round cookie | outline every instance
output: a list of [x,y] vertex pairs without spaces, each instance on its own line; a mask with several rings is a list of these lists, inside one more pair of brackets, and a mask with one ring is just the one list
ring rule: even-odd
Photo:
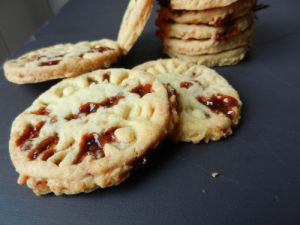
[[172,38],[162,37],[163,44],[166,51],[170,51],[175,52],[179,54],[183,54],[192,56],[206,54],[214,54],[218,53],[237,48],[243,46],[249,46],[251,42],[254,28],[252,26],[240,34],[234,36],[227,39],[217,41],[213,39],[203,40],[183,40]]
[[27,109],[16,118],[12,125],[9,147],[11,159],[17,171],[20,175],[19,184],[27,184],[37,195],[41,195],[53,192],[57,195],[64,194],[76,194],[82,192],[89,192],[99,187],[104,188],[119,184],[129,176],[131,171],[142,157],[150,150],[156,147],[159,143],[170,131],[173,122],[172,113],[172,105],[169,101],[172,97],[161,83],[150,74],[139,71],[131,71],[123,69],[112,69],[108,70],[98,70],[78,77],[63,80],[44,93]]
[[169,7],[174,10],[208,10],[214,8],[225,7],[238,1],[239,0],[185,0],[187,1],[181,0],[159,0],[159,1],[161,5]]
[[76,76],[89,71],[108,67],[117,60],[121,53],[121,51],[117,43],[111,40],[105,39],[95,41],[84,41],[73,44],[69,43],[65,44],[60,44],[30,52],[19,57],[19,58],[7,61],[4,65],[4,70],[7,80],[17,84],[36,83],[56,79]]
[[121,26],[119,32],[117,41],[120,46],[122,49],[124,54],[127,54],[134,44],[144,29],[145,26],[150,16],[154,2],[154,0],[130,0],[126,11],[123,18]]
[[208,67],[223,66],[233,65],[237,64],[243,60],[247,55],[249,51],[249,47],[248,46],[245,46],[234,49],[215,54],[209,54],[190,56],[191,55],[180,54],[167,49],[164,49],[164,53],[165,53],[172,58],[176,58],[192,63],[203,65]]
[[179,124],[173,135],[175,140],[179,140],[189,142],[198,143],[203,140],[207,142],[211,140],[215,141],[232,134],[232,128],[238,124],[240,117],[241,102],[237,91],[221,76],[213,70],[206,67],[185,62],[175,59],[164,59],[145,63],[134,68],[135,70],[146,71],[156,76],[162,83],[171,85],[176,90],[179,107]]
[[215,27],[211,26],[202,24],[197,25],[191,24],[182,24],[167,22],[162,22],[158,24],[159,28],[158,34],[165,37],[174,38],[185,40],[193,39],[200,40],[206,39],[223,40],[237,35],[244,31],[248,28],[253,24],[253,20],[254,18],[252,12],[251,15],[239,18],[233,22],[231,26]]
[[172,21],[176,23],[189,24],[206,24],[216,26],[222,26],[226,25],[231,24],[233,20],[246,15],[253,11],[253,7],[255,6],[256,0],[240,0],[226,7],[218,8],[213,8],[206,10],[198,11],[174,10],[167,7],[162,7],[159,11],[158,21]]

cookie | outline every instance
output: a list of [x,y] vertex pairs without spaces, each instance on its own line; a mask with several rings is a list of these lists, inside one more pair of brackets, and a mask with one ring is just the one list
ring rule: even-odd
[[[166,7],[162,7],[159,11],[158,21],[172,21],[176,23],[187,24],[206,24],[216,26],[220,26],[231,25],[233,20],[246,15],[253,11],[253,8],[255,4],[256,0],[239,0],[231,5],[221,8],[214,8],[207,10],[197,11],[175,10]],[[202,1],[197,1],[200,2]]]
[[177,58],[188,62],[202,65],[210,67],[221,66],[225,66],[238,64],[240,62],[246,57],[249,51],[249,47],[248,46],[244,46],[234,49],[225,51],[220,53],[214,54],[195,55],[193,56],[182,54],[177,53],[167,49],[164,49],[164,53],[165,53],[172,58]]
[[176,90],[179,107],[179,123],[177,128],[173,135],[174,139],[189,142],[198,143],[203,140],[207,142],[211,140],[215,141],[232,134],[232,128],[237,125],[240,117],[240,111],[242,104],[236,90],[221,76],[213,70],[203,66],[189,63],[175,59],[164,59],[145,63],[134,68],[135,70],[146,71],[156,76],[162,83],[171,85]]
[[163,44],[166,51],[170,51],[175,52],[179,54],[184,54],[192,56],[204,54],[214,54],[244,46],[250,45],[254,28],[252,26],[246,30],[238,35],[232,37],[224,40],[219,40],[217,41],[213,39],[203,40],[183,40],[172,38],[162,37]]
[[237,35],[244,31],[252,25],[254,17],[252,13],[250,15],[239,18],[235,21],[230,26],[216,27],[203,24],[196,25],[192,24],[182,24],[167,22],[162,22],[158,24],[159,28],[158,35],[171,38],[175,38],[183,40],[195,39],[198,40],[212,39],[217,40],[223,40]]
[[64,194],[75,194],[83,192],[89,192],[99,187],[104,188],[117,185],[129,177],[130,173],[140,159],[152,149],[156,147],[163,138],[168,134],[172,121],[172,105],[169,100],[171,97],[164,86],[150,74],[139,71],[131,71],[123,69],[111,69],[91,72],[78,77],[63,80],[44,93],[27,109],[16,118],[12,125],[9,147],[11,159],[17,171],[20,175],[19,184],[27,184],[38,196],[53,192],[57,195]]
[[45,48],[33,51],[19,57],[19,58],[8,61],[4,64],[4,70],[7,80],[17,84],[36,83],[56,79],[70,77],[74,77],[86,72],[98,69],[108,67],[117,60],[121,53],[121,51],[117,43],[111,40],[103,39],[104,40],[92,41],[85,41],[72,44],[71,43],[65,44],[60,44]]
[[[190,10],[203,10],[215,8],[224,7],[228,5],[232,4],[238,1],[238,0],[192,0],[185,0],[187,1],[181,0],[160,0],[158,1],[162,4],[161,5],[170,7],[171,9]],[[241,1],[243,0],[239,0]]]
[[129,4],[123,18],[121,26],[119,32],[117,41],[122,49],[124,54],[127,54],[134,44],[144,29],[145,26],[150,16],[154,2],[153,0],[130,0]]

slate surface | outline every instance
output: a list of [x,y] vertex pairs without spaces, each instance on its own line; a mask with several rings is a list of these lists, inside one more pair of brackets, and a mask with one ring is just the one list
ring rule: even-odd
[[[300,111],[299,97],[300,93],[299,59],[300,51],[300,2],[296,0],[264,0],[272,5],[270,9],[260,12],[257,23],[253,55],[251,59],[237,66],[216,69],[221,73],[238,89],[244,102],[243,119],[234,136],[220,142],[196,145],[188,144],[173,145],[165,143],[153,153],[149,165],[137,172],[128,180],[119,187],[96,191],[90,194],[70,197],[56,197],[52,195],[38,198],[26,187],[20,187],[16,184],[17,176],[10,161],[7,146],[11,121],[21,112],[40,94],[56,82],[50,82],[42,84],[18,86],[7,82],[0,71],[0,94],[1,108],[0,133],[0,225],[59,225],[64,224],[83,225],[106,224],[104,225],[131,224],[195,224],[216,225],[220,224],[241,225],[292,225],[300,224],[300,150],[300,123],[299,119]],[[60,42],[77,41],[84,39],[116,38],[119,25],[127,1],[119,0],[110,1],[106,0],[73,0],[65,6],[61,12],[40,29],[22,49],[14,54],[15,56],[32,49]],[[159,40],[154,36],[155,13],[142,36],[129,55],[121,60],[117,66],[131,67],[147,60],[161,57]],[[210,174],[216,170],[222,175],[214,179]],[[208,193],[202,193],[203,188]]]

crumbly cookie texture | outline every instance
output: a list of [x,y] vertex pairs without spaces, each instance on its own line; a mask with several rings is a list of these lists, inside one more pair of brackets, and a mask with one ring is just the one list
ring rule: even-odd
[[44,93],[27,109],[16,118],[12,125],[9,147],[11,159],[17,171],[20,175],[18,184],[26,184],[38,195],[43,195],[52,192],[57,195],[66,194],[75,194],[83,192],[89,192],[99,187],[104,188],[117,185],[126,179],[139,160],[150,150],[156,147],[159,143],[171,130],[173,126],[173,103],[169,101],[175,98],[153,75],[140,71],[132,71],[121,69],[97,70],[75,78],[65,79]]
[[[226,26],[232,23],[232,21],[236,19],[246,15],[252,12],[254,7],[256,3],[256,0],[240,0],[226,7],[216,8],[211,8],[208,10],[189,10],[191,11],[183,10],[174,10],[170,8],[166,7],[162,7],[159,11],[158,21],[172,21],[177,23],[186,24],[206,24],[216,26]],[[185,0],[181,2],[186,2]],[[202,1],[197,1],[200,2]]]
[[164,59],[145,63],[134,68],[135,70],[146,71],[153,74],[162,82],[166,84],[170,84],[176,91],[179,105],[179,123],[176,130],[173,135],[173,139],[188,142],[198,143],[203,140],[206,142],[211,141],[215,141],[232,134],[232,128],[238,124],[240,117],[240,112],[242,104],[236,90],[221,76],[213,70],[206,67],[185,62],[175,59]]
[[204,40],[183,40],[172,38],[162,37],[163,45],[164,43],[164,48],[170,50],[179,54],[183,54],[192,56],[204,54],[213,54],[218,53],[236,48],[249,45],[250,47],[254,29],[252,25],[250,28],[239,34],[230,38],[222,40],[216,40],[212,39]]
[[162,5],[170,7],[171,9],[188,10],[202,10],[215,8],[224,7],[238,1],[239,0],[200,0],[202,1],[196,0],[185,0],[187,1],[181,0],[159,0],[159,1]]
[[114,41],[106,39],[95,41],[84,41],[73,44],[70,43],[66,44],[60,44],[45,48],[33,51],[19,57],[19,58],[7,61],[4,65],[4,70],[7,80],[19,84],[44,82],[44,81],[62,78],[73,77],[77,76],[83,73],[102,68],[108,67],[118,59],[121,55],[121,51],[117,43]]
[[214,54],[195,55],[193,56],[182,54],[180,54],[168,49],[164,49],[164,53],[171,57],[172,58],[177,58],[187,62],[203,65],[208,67],[223,66],[233,65],[237,64],[243,60],[247,55],[249,51],[249,46],[243,46],[241,47],[225,51],[220,53]]
[[122,49],[124,54],[127,54],[143,31],[146,24],[150,16],[154,2],[154,0],[130,0],[126,11],[123,18],[121,26],[119,32],[117,41],[120,46]]
[[234,21],[230,25],[226,26],[219,27],[211,26],[203,24],[196,25],[192,24],[182,24],[162,21],[157,23],[159,29],[157,35],[171,38],[175,38],[183,40],[199,40],[212,39],[217,41],[220,40],[225,40],[234,36],[238,35],[242,32],[249,28],[253,23],[254,16],[252,12],[248,15],[240,18]]

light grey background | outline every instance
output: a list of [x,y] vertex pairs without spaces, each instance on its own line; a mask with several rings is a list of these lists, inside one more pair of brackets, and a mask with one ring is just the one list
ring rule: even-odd
[[16,50],[29,39],[31,34],[47,20],[51,16],[57,13],[60,9],[68,0],[1,0],[0,3],[0,62],[12,52]]

